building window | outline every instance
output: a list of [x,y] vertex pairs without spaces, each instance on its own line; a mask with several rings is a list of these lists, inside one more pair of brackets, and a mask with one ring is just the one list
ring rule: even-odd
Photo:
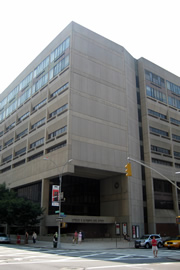
[[6,127],[6,131],[10,130],[11,129],[15,126],[16,123],[14,121],[13,123]]
[[151,145],[151,151],[156,151],[154,152],[162,153],[168,155],[170,155],[170,150],[163,148],[153,145]]
[[3,162],[6,162],[12,160],[12,154],[8,156],[4,158],[3,157]]
[[5,111],[4,111],[0,113],[0,122],[4,120],[5,118]]
[[25,101],[31,97],[31,88],[27,89],[18,99],[18,107],[22,105]]
[[14,138],[12,138],[3,144],[5,145],[3,146],[8,146],[10,144],[14,141]]
[[172,184],[166,180],[154,179],[153,180],[154,186],[154,190],[155,208],[158,209],[173,209],[173,203],[172,188]]
[[61,143],[53,146],[47,149],[47,153],[49,153],[57,150],[61,148],[66,146],[67,144],[67,142],[65,141]]
[[154,116],[155,116],[162,119],[167,119],[167,116],[158,112],[154,111],[150,109],[148,109],[148,114]]
[[28,161],[32,161],[33,160],[43,156],[43,151],[42,151],[38,153],[29,157],[28,160]]
[[180,100],[176,98],[169,96],[168,97],[168,104],[179,109],[180,109]]
[[174,84],[171,82],[167,81],[167,89],[178,95],[180,95],[180,86],[178,86]]
[[176,163],[175,162],[175,167],[178,168],[180,168],[180,164]]
[[25,159],[22,160],[14,164],[13,167],[14,168],[19,166],[25,164]]
[[70,83],[67,83],[65,84],[53,93],[52,92],[51,97],[53,97],[57,95],[64,90],[68,88],[69,84]]
[[178,125],[180,125],[180,120],[175,119],[171,117],[170,119],[171,123]]
[[44,142],[44,138],[42,138],[36,141],[31,144],[30,145],[30,149],[38,146],[43,144]]
[[145,75],[146,79],[164,88],[165,88],[165,80],[159,76],[149,71],[145,70]]
[[62,112],[68,108],[68,104],[66,104],[64,105],[51,113],[49,115],[50,118]]
[[48,135],[48,139],[50,139],[59,135],[67,131],[67,126],[65,126],[53,132]]
[[172,134],[172,139],[178,141],[180,141],[180,136],[175,134]]
[[24,130],[18,134],[17,134],[16,138],[19,138],[28,133],[28,129],[26,129]]
[[172,162],[170,162],[158,159],[152,158],[152,162],[158,164],[168,166],[173,166]]
[[36,68],[34,71],[34,78],[41,74],[45,68],[49,65],[49,56],[41,62]]
[[30,113],[28,112],[26,113],[20,117],[19,117],[18,121],[22,121],[24,119],[29,116]]
[[162,102],[167,103],[167,99],[165,94],[160,91],[149,86],[146,86],[146,92],[147,96],[154,98]]
[[24,88],[28,86],[28,85],[32,80],[32,71],[19,85],[19,91],[23,90]]
[[180,152],[174,151],[174,157],[180,159]]
[[18,195],[18,197],[20,197],[30,200],[34,202],[39,203],[41,202],[41,184],[40,182],[38,183],[26,186],[21,187],[14,189],[17,193]]
[[31,126],[31,129],[33,129],[45,123],[46,119],[46,117],[43,118]]
[[26,152],[26,147],[23,148],[15,152],[15,156],[17,156]]
[[54,77],[59,73],[65,69],[69,64],[69,55],[68,55],[65,57],[52,68],[49,72],[49,80],[50,80]]
[[48,73],[47,73],[42,77],[33,85],[32,90],[32,94],[36,93],[39,89],[43,87],[48,81]]
[[7,103],[7,97],[6,97],[1,101],[0,106],[0,110],[4,108]]
[[6,112],[6,117],[10,115],[10,114],[16,110],[17,106],[17,101],[14,101],[12,104],[7,107]]
[[8,102],[10,102],[15,98],[19,91],[19,86],[16,87],[9,93],[8,98]]
[[149,126],[150,132],[161,135],[167,137],[168,137],[168,132],[155,128],[150,126],[150,128]]
[[59,45],[51,54],[51,62],[54,61],[56,61],[65,51],[69,46],[70,44],[70,39],[69,37]]
[[45,99],[39,103],[35,106],[33,107],[33,111],[36,110],[40,107],[46,103],[47,99],[48,98]]

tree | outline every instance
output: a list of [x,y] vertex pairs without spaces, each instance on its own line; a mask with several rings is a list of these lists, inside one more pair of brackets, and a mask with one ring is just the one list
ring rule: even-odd
[[19,198],[15,192],[6,188],[5,184],[1,184],[3,185],[0,185],[0,223],[6,223],[8,226],[8,233],[10,233],[9,228],[13,225],[20,226],[24,228],[25,231],[28,227],[34,226],[36,224],[38,224],[43,217],[42,217],[44,210],[40,205],[31,201],[27,200],[23,198]]

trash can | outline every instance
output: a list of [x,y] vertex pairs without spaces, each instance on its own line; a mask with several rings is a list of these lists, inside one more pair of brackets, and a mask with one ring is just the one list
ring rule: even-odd
[[57,241],[53,240],[53,247],[56,248],[57,248]]

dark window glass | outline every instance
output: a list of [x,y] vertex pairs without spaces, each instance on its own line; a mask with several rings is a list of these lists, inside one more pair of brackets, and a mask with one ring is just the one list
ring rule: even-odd
[[155,208],[158,209],[173,209],[174,206],[173,205],[172,186],[172,184],[166,180],[154,179],[153,180],[154,186],[154,190]]
[[[70,176],[64,176],[62,182],[62,190],[64,194],[65,200],[66,201],[62,203],[62,212],[63,212],[68,215],[80,215],[99,216],[100,214],[100,200],[99,202],[100,194],[100,184],[98,180],[91,179],[87,178],[76,177]],[[52,189],[50,189],[49,214],[54,214],[56,209],[58,211],[58,207],[51,206],[52,196]],[[58,179],[53,183],[58,185]]]
[[30,200],[34,202],[40,203],[41,201],[41,182],[37,182],[39,183],[34,184],[21,187],[20,187],[14,190],[17,192],[18,196],[18,197],[22,197],[26,199]]

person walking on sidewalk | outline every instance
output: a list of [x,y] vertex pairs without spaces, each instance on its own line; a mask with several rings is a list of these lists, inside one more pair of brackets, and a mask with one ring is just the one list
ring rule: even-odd
[[78,235],[77,231],[75,231],[73,239],[73,243],[76,243],[77,245],[78,241]]
[[32,237],[33,240],[33,243],[36,243],[37,235],[34,231]]
[[158,252],[157,241],[155,238],[155,236],[153,236],[152,243],[152,249],[154,257],[157,257]]
[[81,230],[78,235],[78,243],[81,244],[82,240],[82,235]]

